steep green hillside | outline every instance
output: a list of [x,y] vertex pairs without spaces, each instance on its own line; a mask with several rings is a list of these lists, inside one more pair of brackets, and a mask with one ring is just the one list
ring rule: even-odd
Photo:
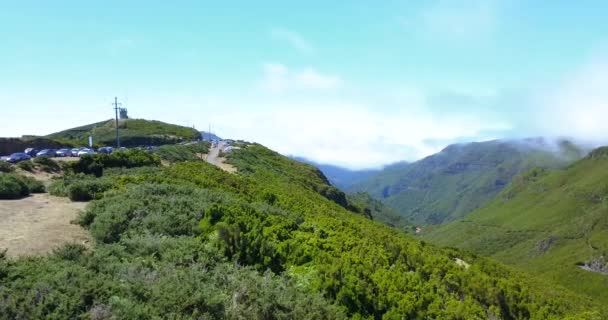
[[387,198],[389,192],[384,192],[388,186],[396,185],[401,178],[404,172],[406,172],[410,164],[407,162],[400,162],[392,164],[386,166],[379,171],[363,180],[348,186],[345,191],[354,193],[359,192],[366,192],[379,199]]
[[[426,237],[430,240],[442,244],[468,249],[480,254],[493,256],[501,260],[559,282],[566,286],[595,298],[608,304],[608,270],[605,259],[608,255],[608,148],[596,149],[586,158],[562,170],[553,171],[533,170],[519,177],[494,200],[485,207],[466,216],[464,220],[452,222],[433,231]],[[583,270],[580,266],[585,264],[593,267],[597,272]]]
[[415,226],[402,215],[397,212],[380,201],[374,198],[370,195],[362,192],[347,194],[347,200],[353,204],[369,210],[369,214],[373,220],[386,224],[405,232],[412,233],[415,231]]
[[[58,194],[90,194],[94,198],[78,221],[90,231],[97,243],[90,251],[79,245],[67,245],[48,257],[8,260],[0,254],[0,318],[177,319],[222,318],[241,319],[598,319],[606,315],[604,307],[549,282],[535,279],[492,260],[454,250],[435,247],[347,209],[353,204],[343,203],[340,195],[315,168],[286,158],[259,145],[242,145],[229,155],[228,161],[237,166],[239,174],[230,174],[201,161],[181,162],[163,168],[155,156],[144,156],[143,151],[133,150],[120,155],[85,157],[72,166],[76,172],[50,186]],[[90,163],[107,166],[100,177],[77,174],[91,169]],[[118,168],[122,162],[131,168]]]
[[418,224],[437,224],[451,221],[462,217],[473,210],[481,206],[494,197],[519,173],[534,167],[557,168],[582,157],[582,151],[570,143],[564,141],[553,147],[547,141],[530,139],[519,141],[493,141],[449,146],[440,152],[417,162],[399,167],[391,167],[362,184],[353,187],[351,191],[363,191],[371,194],[404,215],[410,220]]
[[[201,133],[195,130],[195,129],[158,121],[139,119],[119,120],[120,137],[121,145],[128,147],[146,145],[161,145],[193,140],[201,137]],[[87,145],[89,135],[93,136],[94,144],[101,146],[115,146],[115,120],[108,120],[51,134],[46,137],[72,145]]]

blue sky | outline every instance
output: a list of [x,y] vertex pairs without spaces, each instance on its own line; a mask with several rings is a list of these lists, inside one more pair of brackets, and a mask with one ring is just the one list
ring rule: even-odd
[[219,135],[260,142],[278,151],[353,168],[372,167],[400,160],[414,160],[432,153],[453,142],[532,136],[566,136],[588,141],[605,141],[608,130],[603,124],[608,116],[608,3],[604,1],[533,1],[514,0],[420,1],[238,1],[0,1],[0,96],[2,100],[0,136],[19,136],[23,134],[43,134],[112,117],[111,101],[116,94],[134,117],[154,119],[206,129],[210,123]]

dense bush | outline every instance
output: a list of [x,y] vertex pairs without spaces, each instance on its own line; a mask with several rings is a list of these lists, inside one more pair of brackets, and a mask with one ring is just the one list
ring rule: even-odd
[[25,184],[24,180],[17,176],[18,175],[2,173],[0,176],[0,199],[18,199],[29,195],[30,193],[28,186]]
[[31,160],[25,160],[27,161],[22,161],[18,163],[17,162],[17,167],[18,167],[23,170],[31,172],[34,168],[34,166]]
[[55,173],[61,171],[61,168],[59,164],[54,160],[49,157],[43,156],[41,157],[37,157],[32,160],[35,165],[42,171],[51,173]]
[[35,178],[23,176],[19,176],[19,180],[20,179],[24,182],[28,189],[30,193],[42,193],[46,192],[46,189],[44,185],[41,181],[35,179]]
[[2,173],[6,173],[13,172],[14,170],[14,166],[8,162],[2,161],[0,161],[0,172]]
[[88,254],[81,245],[67,245],[58,249],[48,258],[26,259],[13,263],[0,259],[0,319],[344,319],[344,314],[337,307],[327,302],[320,294],[309,291],[287,276],[268,273],[260,273],[250,268],[223,261],[214,249],[206,246],[199,239],[188,237],[171,238],[151,235],[129,237],[117,245],[103,245]]
[[172,162],[195,160],[201,159],[199,155],[209,152],[209,143],[205,142],[198,143],[187,145],[167,145],[161,146],[155,149],[154,153],[158,155],[162,160],[166,160]]
[[88,201],[101,198],[104,192],[110,189],[112,185],[109,181],[102,179],[96,179],[94,180],[89,180],[77,181],[71,184],[67,188],[67,195],[71,201]]
[[82,180],[87,178],[87,176],[83,174],[67,174],[59,178],[54,180],[49,186],[48,190],[51,195],[55,196],[64,197],[68,197],[68,189],[69,185],[75,182],[75,181]]
[[45,188],[43,183],[33,178],[15,174],[0,173],[0,199],[17,199],[22,198],[27,196],[31,193],[45,193]]
[[98,177],[103,176],[103,168],[117,168],[121,167],[128,168],[147,166],[155,166],[160,165],[160,158],[156,155],[150,152],[134,149],[131,150],[119,151],[107,154],[83,155],[78,161],[71,164],[71,169],[76,173],[92,174]]

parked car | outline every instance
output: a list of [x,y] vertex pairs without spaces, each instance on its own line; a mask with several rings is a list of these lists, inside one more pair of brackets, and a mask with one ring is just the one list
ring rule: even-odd
[[50,157],[56,157],[57,155],[55,150],[53,149],[44,149],[36,154],[37,157],[43,156]]
[[8,157],[7,161],[11,163],[17,163],[23,161],[25,161],[30,159],[32,158],[28,155],[24,153],[13,153]]
[[82,149],[78,148],[74,148],[70,150],[71,155],[70,153],[70,155],[73,157],[77,157],[78,156],[78,152]]
[[111,147],[102,147],[97,150],[98,153],[104,153],[109,154],[113,152],[113,148]]
[[88,154],[93,155],[97,153],[93,150],[89,149],[83,149],[79,151],[77,155],[78,155],[79,158],[81,156],[84,155]]
[[0,159],[0,161],[8,161],[9,157],[10,156],[1,156]]
[[71,150],[66,148],[64,148],[56,151],[56,156],[61,157],[66,157],[71,156]]
[[24,149],[26,150],[23,152],[31,157],[35,157],[36,155],[39,151],[38,149],[32,148],[26,148],[28,149]]

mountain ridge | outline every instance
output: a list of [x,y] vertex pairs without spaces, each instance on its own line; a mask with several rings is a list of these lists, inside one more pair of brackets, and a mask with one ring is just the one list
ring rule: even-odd
[[517,174],[534,167],[557,168],[564,166],[584,156],[585,150],[564,139],[555,144],[545,139],[524,139],[522,140],[498,140],[449,145],[440,152],[410,164],[387,169],[364,182],[347,189],[351,192],[358,191],[367,192],[403,214],[409,219],[418,224],[439,224],[457,219],[478,208],[498,194]]

